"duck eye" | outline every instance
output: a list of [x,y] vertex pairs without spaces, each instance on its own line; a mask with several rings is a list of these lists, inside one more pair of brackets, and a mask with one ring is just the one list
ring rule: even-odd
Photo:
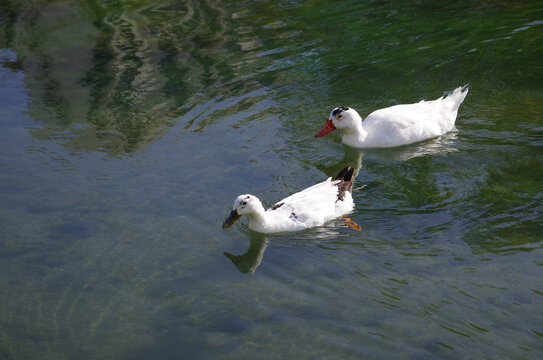
[[343,117],[343,115],[339,114],[337,117],[338,120],[341,120]]
[[245,206],[247,204],[246,201],[244,201],[240,203],[242,204],[240,205]]

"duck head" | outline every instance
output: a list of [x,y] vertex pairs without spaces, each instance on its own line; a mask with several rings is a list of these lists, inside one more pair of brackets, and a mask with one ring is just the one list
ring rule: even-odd
[[251,215],[257,213],[262,209],[262,205],[260,201],[255,196],[248,194],[239,195],[234,202],[233,208],[228,217],[223,223],[222,228],[225,229],[232,227],[235,223],[241,216],[246,214]]
[[348,133],[351,130],[357,129],[361,124],[361,117],[354,109],[346,107],[335,107],[332,111],[324,126],[320,131],[315,134],[315,137],[320,137],[324,136],[333,130],[338,129],[342,130],[344,133]]

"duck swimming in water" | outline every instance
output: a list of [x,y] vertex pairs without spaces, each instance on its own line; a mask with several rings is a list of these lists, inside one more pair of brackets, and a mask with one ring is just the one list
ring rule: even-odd
[[320,138],[337,128],[343,131],[342,143],[357,148],[390,147],[405,145],[437,137],[451,131],[454,127],[458,109],[468,93],[468,88],[465,86],[457,88],[451,93],[444,97],[431,101],[421,101],[417,103],[397,105],[374,111],[362,121],[360,115],[354,109],[346,107],[337,107],[333,109],[323,128],[314,135]]
[[[335,178],[331,178],[291,195],[265,210],[261,202],[256,196],[248,194],[238,196],[234,202],[232,211],[221,227],[224,229],[230,228],[243,215],[248,215],[250,219],[249,228],[257,232],[266,233],[297,231],[322,225],[328,221],[349,213],[355,208],[352,196],[353,176],[354,169],[350,167],[344,167]],[[360,229],[357,224],[346,218],[345,223],[356,230]]]

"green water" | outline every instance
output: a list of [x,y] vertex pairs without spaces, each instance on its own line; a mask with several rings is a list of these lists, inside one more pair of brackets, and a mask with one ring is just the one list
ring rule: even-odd
[[[543,355],[543,110],[543,2],[279,1],[275,2],[108,0],[71,1],[0,1],[0,359],[541,359]],[[471,89],[459,112],[455,131],[435,140],[398,148],[360,151],[342,146],[338,131],[318,140],[312,137],[334,106],[352,106],[364,115],[381,107],[436,98],[466,83]],[[220,229],[237,194],[254,193],[267,205],[336,173],[345,164],[358,168],[352,217],[363,229],[355,233],[338,220],[311,231],[265,237],[248,231],[246,218],[227,231]]]

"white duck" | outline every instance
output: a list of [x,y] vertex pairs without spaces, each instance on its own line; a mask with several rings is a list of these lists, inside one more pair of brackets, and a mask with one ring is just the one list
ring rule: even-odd
[[329,118],[322,129],[314,135],[317,137],[322,137],[337,128],[343,131],[342,143],[356,148],[391,147],[405,145],[429,139],[443,135],[453,129],[457,115],[458,109],[468,92],[467,86],[457,88],[447,96],[431,101],[421,101],[417,103],[397,105],[372,112],[363,121],[355,110],[347,107],[336,107],[331,113]]
[[[322,225],[328,221],[353,211],[354,205],[352,197],[353,173],[353,168],[345,167],[334,179],[330,178],[324,181],[292,195],[280,201],[266,211],[259,199],[253,195],[247,194],[238,196],[233,205],[233,209],[228,217],[222,225],[223,230],[229,228],[243,215],[250,216],[249,229],[263,233],[271,233],[303,230],[308,228]],[[347,225],[359,230],[359,226],[347,219],[346,220]]]

